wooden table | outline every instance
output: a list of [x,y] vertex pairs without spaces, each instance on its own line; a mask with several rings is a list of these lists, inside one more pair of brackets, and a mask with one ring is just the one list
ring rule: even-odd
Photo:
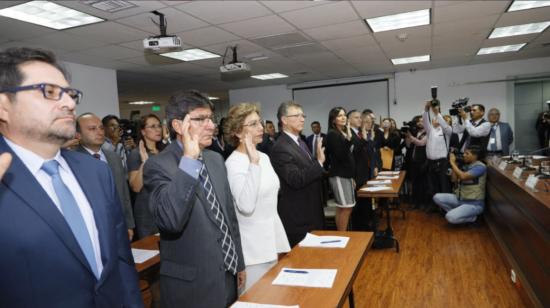
[[399,193],[403,184],[405,177],[406,171],[399,171],[399,178],[391,180],[391,185],[383,185],[386,186],[391,186],[391,189],[373,192],[369,192],[362,190],[363,188],[376,186],[374,185],[368,185],[366,184],[360,188],[357,192],[357,198],[380,198],[380,205],[384,207],[386,211],[387,227],[383,233],[379,238],[377,235],[377,241],[380,237],[380,244],[388,241],[388,246],[383,245],[383,248],[391,247],[395,247],[397,252],[399,252],[399,242],[393,235],[393,231],[391,223],[391,218],[389,205],[386,199],[393,198],[399,198]]
[[[313,231],[317,235],[334,235],[351,237],[345,249],[333,248],[313,248],[296,246],[244,294],[239,297],[240,301],[268,304],[291,305],[298,305],[302,308],[341,307],[349,295],[350,299],[350,307],[353,307],[353,284],[367,252],[373,241],[373,232],[368,232]],[[332,288],[314,288],[273,285],[272,282],[277,276],[283,267],[321,269],[338,269]]]
[[498,165],[491,162],[488,166],[488,176],[486,192],[487,201],[484,216],[502,252],[510,267],[516,272],[519,283],[517,286],[522,296],[527,297],[533,307],[550,307],[550,294],[547,289],[550,284],[549,270],[550,266],[550,193],[546,191],[550,186],[550,180],[539,179],[535,191],[525,186],[525,181],[528,175],[535,171],[524,171],[519,181],[512,174],[514,169],[520,165],[514,164],[508,164],[504,170],[499,170]]
[[[131,243],[131,248],[143,249],[150,250],[159,250],[159,246],[160,236],[152,235]],[[136,263],[135,266],[138,273],[141,273],[154,266],[160,264],[160,254],[157,255],[143,263]]]

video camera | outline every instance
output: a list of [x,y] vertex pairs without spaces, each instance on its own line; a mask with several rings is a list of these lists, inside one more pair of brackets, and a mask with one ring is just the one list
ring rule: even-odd
[[452,103],[452,107],[449,111],[449,114],[452,116],[458,116],[459,114],[459,109],[461,108],[465,111],[463,112],[469,113],[471,110],[471,106],[467,106],[469,99],[470,98],[466,97],[464,98],[460,98]]
[[120,122],[121,136],[121,140],[126,141],[124,140],[132,139],[136,140],[137,138],[137,134],[136,123],[132,121],[124,119],[121,119]]
[[404,136],[409,132],[412,134],[410,135],[416,136],[417,132],[417,127],[415,122],[411,121],[405,121],[404,120],[403,125],[400,129],[401,134]]
[[438,87],[436,86],[432,86],[431,89],[431,97],[432,95],[431,106],[434,107],[438,107],[440,106],[440,102],[437,98]]

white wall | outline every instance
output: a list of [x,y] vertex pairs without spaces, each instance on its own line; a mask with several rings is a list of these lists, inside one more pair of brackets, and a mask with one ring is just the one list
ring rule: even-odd
[[64,66],[69,73],[71,78],[71,86],[83,91],[83,100],[76,108],[77,115],[86,112],[93,112],[101,118],[108,114],[119,115],[119,106],[116,70],[95,67],[67,62],[63,62]]
[[[470,97],[470,103],[481,103],[488,109],[494,107],[499,108],[501,112],[501,119],[508,122],[514,127],[514,83],[503,81],[499,82],[479,83],[483,82],[506,79],[528,75],[533,75],[550,72],[550,57],[522,60],[453,67],[411,72],[404,72],[396,73],[394,78],[389,77],[390,100],[390,116],[397,120],[399,126],[402,121],[408,121],[415,115],[422,113],[425,102],[431,98],[430,89],[432,85],[438,85],[438,95],[442,105],[443,114],[447,114],[452,102],[460,97]],[[260,102],[262,107],[262,116],[266,119],[274,120],[276,116],[276,109],[281,102],[292,98],[292,90],[288,89],[286,85],[230,90],[230,104],[246,101]],[[310,131],[306,128],[306,132]]]
[[277,126],[277,119],[276,117],[278,108],[281,103],[292,99],[292,91],[288,89],[286,85],[278,85],[272,86],[229,90],[229,99],[231,106],[243,102],[259,102],[261,107],[262,118],[266,120],[271,120]]
[[442,105],[443,114],[448,113],[452,101],[461,97],[470,97],[470,103],[482,103],[486,108],[486,112],[494,106],[501,111],[501,120],[509,122],[514,128],[514,101],[513,82],[501,82],[481,83],[477,82],[509,79],[520,76],[550,72],[550,57],[513,61],[444,68],[422,71],[396,73],[395,78],[396,86],[395,97],[397,104],[391,104],[390,113],[399,121],[410,120],[414,114],[418,114],[422,112],[425,101],[431,99],[430,92],[430,87],[434,85],[438,86],[438,95]]

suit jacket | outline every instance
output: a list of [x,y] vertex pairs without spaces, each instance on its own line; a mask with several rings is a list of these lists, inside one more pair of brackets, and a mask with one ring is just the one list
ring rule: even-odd
[[0,244],[2,250],[0,257],[0,306],[5,307],[144,307],[138,287],[138,279],[130,249],[127,231],[122,214],[112,175],[107,165],[91,157],[73,151],[61,150],[61,154],[73,172],[91,206],[97,228],[104,268],[99,281],[94,275],[68,224],[53,202],[24,164],[15,154],[2,138],[0,138],[0,152],[10,152],[13,157],[12,163],[3,178],[0,187]]
[[[314,150],[313,147],[314,134],[310,134],[306,139],[306,143],[311,153],[313,153]],[[326,142],[326,134],[322,133],[320,133],[321,137],[323,140],[322,146],[325,146]]]
[[291,246],[293,246],[303,239],[308,231],[324,229],[324,217],[322,197],[322,178],[324,170],[317,160],[313,160],[307,156],[291,137],[284,133],[279,136],[272,149],[271,160],[273,166],[280,179],[280,192],[278,202],[278,211],[288,237]]
[[[150,209],[161,236],[160,247],[161,262],[160,269],[161,307],[225,307],[226,295],[225,284],[226,274],[221,246],[222,234],[211,210],[200,181],[178,168],[182,155],[182,150],[177,142],[173,142],[162,152],[148,159],[144,166],[144,185],[150,194]],[[218,200],[234,242],[239,257],[237,271],[244,270],[244,259],[241,246],[239,229],[232,197],[227,179],[227,173],[223,159],[219,154],[209,150],[203,150],[202,155]]]
[[500,129],[500,133],[502,150],[502,155],[509,155],[510,147],[514,139],[513,134],[513,132],[509,124],[505,122],[498,122],[498,125]]
[[[102,149],[112,173],[117,191],[127,227],[131,229],[135,228],[135,224],[129,190],[127,181],[126,180],[126,173],[122,163],[122,160],[118,154],[112,151],[106,149]],[[91,155],[84,147],[80,145],[75,150],[84,154]]]
[[274,143],[274,141],[272,141],[269,135],[270,134],[264,133],[262,140],[262,142],[258,144],[257,145],[256,147],[258,151],[260,151],[268,155],[270,155],[271,149]]

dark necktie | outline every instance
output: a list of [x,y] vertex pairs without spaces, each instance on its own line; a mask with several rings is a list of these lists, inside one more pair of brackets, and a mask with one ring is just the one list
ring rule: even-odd
[[101,159],[101,158],[100,154],[96,153],[92,154],[93,157],[99,160]]
[[490,139],[492,142],[490,145],[490,150],[494,152],[495,151],[497,151],[496,134],[496,129],[497,129],[496,125],[491,126]]
[[299,137],[298,136],[298,141],[300,148],[304,151],[307,156],[307,157],[311,159],[311,157],[309,149],[304,141]]
[[359,130],[358,135],[360,139],[364,139],[364,137],[362,131],[360,131]]
[[[219,228],[223,236],[221,247],[224,258],[225,269],[233,274],[237,273],[238,256],[235,249],[235,245],[233,241],[226,222],[225,217],[221,209],[210,180],[208,172],[203,161],[203,164],[200,173],[200,180],[204,189],[205,194],[211,210],[214,215]],[[200,158],[201,162],[202,158]]]
[[94,252],[92,242],[83,217],[76,201],[73,195],[63,181],[59,173],[59,163],[55,160],[45,161],[41,168],[43,170],[51,177],[55,193],[59,201],[62,213],[90,266],[96,277],[99,278],[98,270]]
[[317,158],[316,157],[316,151],[318,144],[318,136],[316,135],[314,135],[314,139],[313,146],[311,151],[313,159]]

